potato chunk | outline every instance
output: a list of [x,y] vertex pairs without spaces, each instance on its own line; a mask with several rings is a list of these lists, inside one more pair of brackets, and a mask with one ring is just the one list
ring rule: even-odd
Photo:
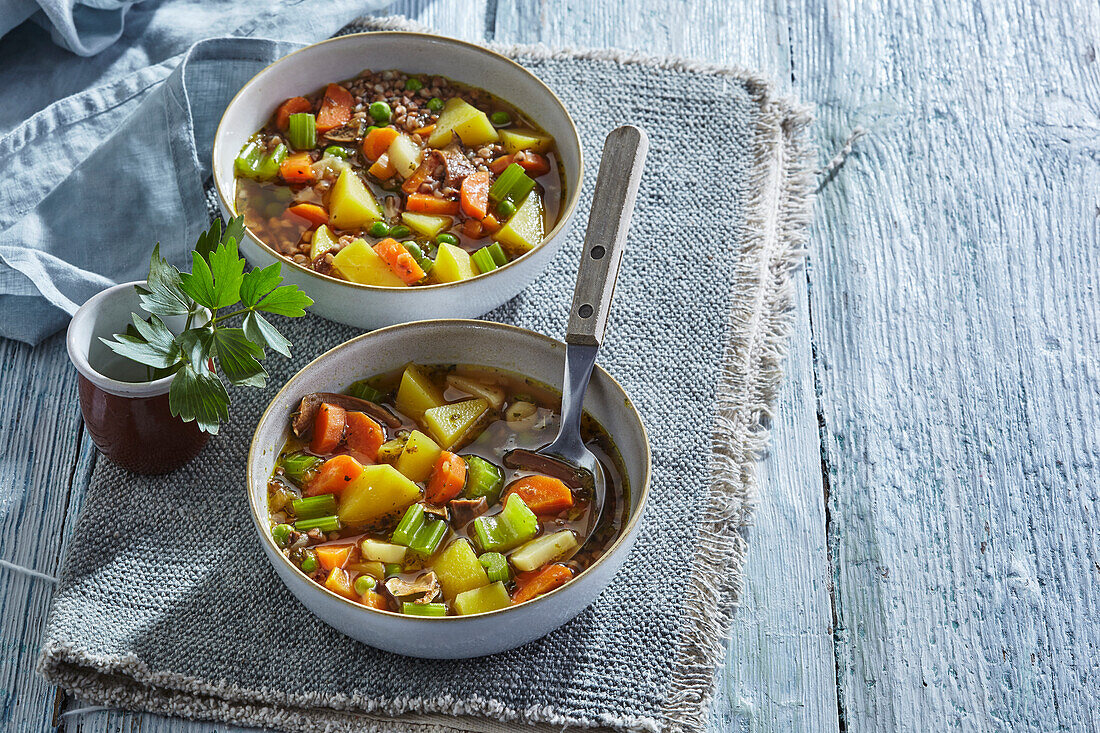
[[403,222],[413,230],[426,237],[433,238],[446,229],[452,227],[453,219],[448,216],[426,214],[411,212],[404,212],[401,216]]
[[474,277],[478,274],[471,261],[470,255],[464,250],[458,247],[445,243],[439,245],[434,266],[431,273],[437,282],[456,282]]
[[442,149],[452,141],[453,133],[458,135],[464,145],[477,146],[497,141],[500,136],[484,113],[458,97],[454,97],[447,102],[428,141],[429,146]]
[[501,243],[510,252],[514,254],[522,254],[541,244],[545,233],[545,225],[543,205],[539,195],[536,191],[532,191],[509,220],[505,226],[493,234],[493,239]]
[[500,140],[507,153],[512,154],[524,150],[529,150],[539,153],[544,153],[552,147],[554,141],[551,136],[539,133],[529,129],[500,130]]
[[333,267],[349,281],[362,284],[392,287],[408,287],[363,239],[357,239],[334,256]]
[[341,494],[337,514],[342,523],[349,524],[361,524],[371,522],[401,512],[420,498],[420,488],[389,464],[379,464],[364,467],[362,473],[348,484]]
[[419,165],[422,157],[422,149],[405,134],[399,134],[390,145],[387,151],[389,161],[396,171],[402,178],[406,178],[414,172]]
[[453,602],[453,608],[458,615],[468,615],[488,612],[505,608],[511,605],[511,599],[503,583],[497,582],[492,584],[460,593]]
[[397,470],[413,481],[422,482],[428,479],[442,450],[430,437],[419,431],[413,431],[410,435],[401,454],[397,460],[396,465]]
[[427,409],[440,406],[446,403],[441,392],[415,364],[409,364],[403,373],[396,397],[395,404],[398,411],[416,420],[420,420]]
[[329,224],[339,229],[354,229],[383,218],[383,212],[374,196],[353,171],[346,169],[340,175],[332,189],[329,200]]
[[457,595],[466,591],[488,585],[489,581],[486,571],[479,561],[471,544],[466,539],[459,539],[451,544],[436,558],[433,567],[445,598],[452,603]]
[[449,449],[459,441],[478,421],[488,410],[488,403],[486,399],[478,398],[433,408],[426,410],[423,417],[424,422],[432,436],[442,448]]

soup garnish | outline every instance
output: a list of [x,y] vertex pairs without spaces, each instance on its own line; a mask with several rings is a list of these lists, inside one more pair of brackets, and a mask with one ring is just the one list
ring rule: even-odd
[[330,84],[310,95],[284,100],[264,127],[247,141],[235,162],[237,211],[244,215],[246,224],[266,245],[298,264],[334,277],[366,285],[405,287],[462,281],[494,270],[538,246],[561,212],[563,183],[553,139],[515,107],[485,91],[437,76],[411,75],[391,70],[379,72],[365,71],[356,78]]
[[501,370],[469,366],[427,366],[411,364],[402,370],[354,383],[346,394],[316,393],[305,396],[291,420],[292,436],[282,451],[268,486],[271,537],[293,564],[315,582],[352,601],[372,608],[420,616],[466,615],[497,610],[530,600],[563,585],[597,561],[619,534],[626,520],[627,488],[619,457],[606,430],[585,414],[581,436],[599,458],[607,477],[607,503],[591,539],[577,546],[591,518],[591,489],[573,489],[556,476],[503,466],[503,455],[513,448],[537,449],[553,439],[559,418],[560,396],[545,386]]

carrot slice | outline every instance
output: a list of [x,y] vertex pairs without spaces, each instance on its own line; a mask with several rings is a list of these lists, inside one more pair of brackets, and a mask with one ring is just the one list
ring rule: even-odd
[[276,124],[279,130],[286,132],[289,126],[289,116],[292,114],[308,112],[312,111],[312,106],[310,102],[303,97],[298,96],[287,99],[277,110],[276,115]]
[[495,174],[499,174],[510,165],[513,161],[514,156],[510,154],[499,157],[489,164],[489,169]]
[[462,229],[463,235],[473,239],[479,239],[485,237],[486,233],[482,224],[478,219],[466,219],[463,224]]
[[556,515],[572,507],[574,502],[572,493],[568,486],[559,479],[544,475],[533,475],[518,479],[509,486],[504,496],[515,494],[521,497],[529,509],[537,515]]
[[358,601],[359,597],[354,591],[353,585],[349,574],[341,568],[337,567],[331,570],[325,582],[325,587],[334,592],[348,599]]
[[333,452],[340,443],[344,433],[346,412],[343,408],[327,403],[322,403],[315,418],[313,434],[310,448],[313,453],[322,454]]
[[481,220],[482,228],[488,233],[493,233],[500,229],[501,225],[494,215],[490,214]]
[[407,197],[406,208],[409,212],[443,215],[456,215],[459,211],[459,202],[455,200],[441,199],[429,194],[411,194]]
[[415,194],[419,188],[421,184],[425,182],[434,169],[435,163],[434,156],[426,156],[420,164],[408,178],[402,183],[402,190],[408,194]]
[[435,124],[431,124],[426,126],[419,128],[413,131],[414,134],[423,135],[429,135],[435,130],[436,126]]
[[392,238],[388,238],[379,242],[374,246],[374,250],[379,256],[390,268],[399,277],[406,283],[410,285],[423,279],[426,274],[405,247]]
[[347,432],[345,442],[351,456],[365,462],[374,463],[377,458],[378,449],[385,440],[385,436],[381,425],[363,412],[347,412],[346,418]]
[[363,467],[358,460],[349,455],[338,455],[330,459],[323,464],[316,475],[303,492],[303,496],[312,496],[324,494],[334,494],[339,495],[348,484],[362,473]]
[[480,171],[469,175],[463,180],[461,187],[461,206],[463,213],[470,217],[480,220],[487,215],[489,200],[488,196],[491,180],[491,174],[487,171]]
[[517,588],[512,597],[512,604],[519,604],[546,593],[564,584],[573,577],[573,571],[567,567],[559,564],[552,564],[546,566],[537,572],[533,577],[527,578],[516,577]]
[[314,178],[312,167],[312,160],[308,152],[302,152],[287,156],[280,168],[280,175],[287,183],[303,183],[312,181]]
[[396,173],[396,169],[391,162],[387,153],[384,153],[369,167],[368,172],[376,178],[383,181],[393,177]]
[[324,569],[330,571],[336,568],[342,568],[350,555],[354,545],[349,544],[336,546],[330,545],[315,546],[314,550],[321,565]]
[[373,590],[369,590],[358,600],[362,605],[379,610],[389,610],[389,606],[387,600],[379,593]]
[[521,160],[518,155],[512,159],[525,170],[530,176],[537,177],[545,174],[550,171],[550,164],[548,159],[540,154],[529,151],[525,151]]
[[443,451],[437,460],[425,491],[425,499],[430,503],[441,505],[456,497],[464,489],[467,470],[465,461],[459,456],[448,451]]
[[329,84],[326,88],[320,111],[318,112],[316,120],[316,131],[321,132],[326,132],[346,124],[350,120],[353,103],[352,95],[345,88],[335,84]]
[[391,127],[380,127],[371,131],[363,140],[362,149],[365,156],[372,161],[378,160],[386,151],[399,134],[397,130]]
[[325,209],[318,205],[310,203],[302,203],[289,207],[288,211],[293,214],[307,220],[315,227],[323,224],[327,224],[329,220],[329,216]]

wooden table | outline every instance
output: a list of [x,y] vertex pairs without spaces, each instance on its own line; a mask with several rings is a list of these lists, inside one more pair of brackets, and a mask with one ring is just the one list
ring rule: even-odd
[[[616,3],[588,0],[399,2],[395,11],[463,38],[580,47],[613,46],[755,68],[818,110],[815,131],[824,164],[857,127],[867,131],[841,169],[822,183],[806,268],[798,274],[796,318],[771,451],[760,467],[760,493],[743,600],[716,693],[711,730],[1098,730],[1100,725],[1100,207],[1100,5],[1020,0],[898,0],[638,0]],[[58,336],[35,348],[0,341],[3,452],[0,474],[0,558],[54,575],[78,515],[94,452],[79,421],[74,373]],[[32,672],[52,589],[48,582],[0,568],[0,727],[16,732],[60,725],[77,730],[200,731],[212,727],[119,711],[58,716],[75,705]]]

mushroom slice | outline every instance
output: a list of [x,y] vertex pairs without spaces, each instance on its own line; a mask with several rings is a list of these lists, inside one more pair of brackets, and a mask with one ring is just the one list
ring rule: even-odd
[[481,496],[476,499],[455,499],[448,503],[451,510],[453,518],[453,526],[458,527],[462,527],[477,517],[485,513],[488,509],[488,502],[485,496]]
[[354,142],[359,139],[359,128],[358,124],[353,125],[349,124],[335,128],[324,133],[322,137],[331,142],[340,142],[345,143]]
[[326,403],[338,406],[351,411],[363,412],[387,426],[395,429],[401,426],[401,421],[385,408],[375,403],[347,395],[335,393],[319,392],[308,394],[302,398],[298,411],[293,415],[292,428],[295,435],[300,438],[308,438],[312,432],[314,420],[321,404]]
[[460,146],[453,142],[445,148],[441,152],[446,171],[446,185],[458,188],[465,178],[476,171],[476,166],[469,160]]
[[421,575],[411,583],[400,578],[391,578],[385,582],[385,586],[391,595],[398,599],[408,599],[415,596],[412,601],[416,603],[430,603],[442,593],[436,574],[430,571]]
[[503,459],[504,465],[509,468],[530,471],[547,475],[557,478],[573,489],[580,489],[591,487],[594,481],[592,474],[582,468],[544,454],[524,449],[517,448],[506,453]]
[[425,513],[433,515],[445,521],[448,519],[446,507],[437,506],[427,503],[422,503],[423,508]]

